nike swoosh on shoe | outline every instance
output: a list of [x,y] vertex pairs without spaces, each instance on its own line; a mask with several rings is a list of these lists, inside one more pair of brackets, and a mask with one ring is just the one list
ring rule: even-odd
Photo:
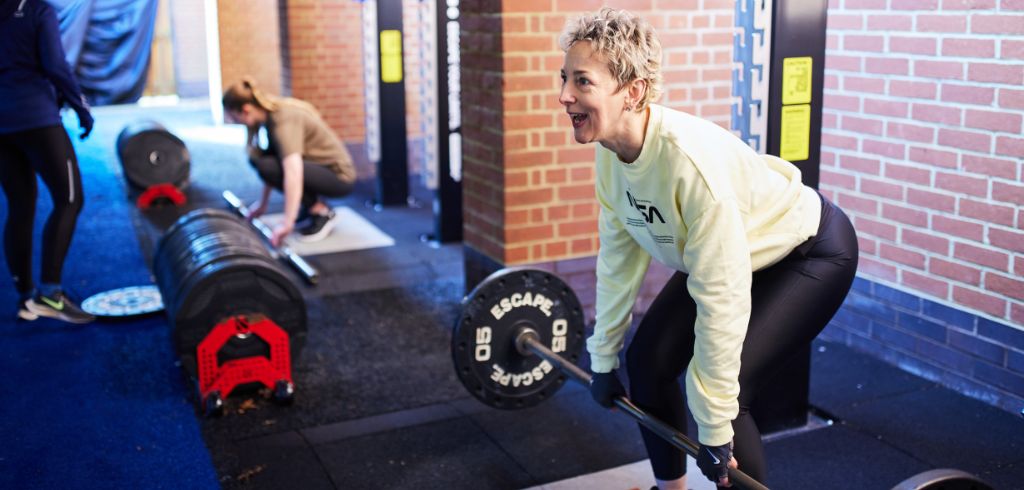
[[59,311],[64,309],[64,301],[62,300],[55,302],[47,297],[41,296],[41,300],[49,306]]

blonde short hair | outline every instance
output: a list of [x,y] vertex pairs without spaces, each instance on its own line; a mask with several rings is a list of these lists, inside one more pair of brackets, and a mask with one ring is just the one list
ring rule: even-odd
[[635,109],[640,111],[646,108],[649,103],[658,99],[662,92],[661,59],[662,53],[661,45],[652,26],[641,18],[624,10],[605,7],[596,13],[586,14],[568,21],[559,39],[559,45],[563,51],[567,51],[578,41],[590,41],[594,50],[604,55],[608,61],[608,66],[620,89],[637,78],[646,81],[647,90]]

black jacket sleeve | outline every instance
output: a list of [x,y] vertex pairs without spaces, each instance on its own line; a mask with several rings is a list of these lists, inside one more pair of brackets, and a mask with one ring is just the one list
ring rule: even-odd
[[37,20],[38,24],[38,49],[41,69],[57,90],[58,100],[62,99],[68,103],[76,113],[89,112],[89,106],[70,67],[66,61],[61,41],[56,13],[53,8],[41,1],[42,7]]

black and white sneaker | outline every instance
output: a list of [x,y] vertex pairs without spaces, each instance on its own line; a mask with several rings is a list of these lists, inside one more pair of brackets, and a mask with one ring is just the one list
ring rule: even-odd
[[297,230],[297,240],[301,242],[313,242],[321,240],[330,234],[336,222],[337,216],[333,210],[329,210],[326,214],[312,214],[307,224]]
[[91,322],[95,320],[94,316],[82,310],[62,292],[58,292],[52,296],[45,296],[38,292],[24,304],[29,312],[38,316],[48,317],[75,324],[82,324]]
[[298,230],[303,228],[309,225],[309,221],[312,216],[307,206],[301,206],[295,222],[294,228]]

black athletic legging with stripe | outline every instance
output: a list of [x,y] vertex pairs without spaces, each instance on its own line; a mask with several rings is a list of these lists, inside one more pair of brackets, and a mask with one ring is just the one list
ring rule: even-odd
[[[742,471],[762,482],[766,471],[760,432],[749,412],[752,401],[762,392],[769,393],[773,387],[762,385],[784,361],[801,347],[807,345],[822,331],[844,300],[854,279],[858,258],[857,238],[850,221],[840,209],[824,198],[819,233],[780,262],[753,274],[751,316],[741,355],[739,415],[732,423],[734,431],[734,453]],[[686,433],[686,405],[679,381],[693,356],[696,307],[686,288],[687,275],[677,272],[670,279],[649,308],[639,326],[626,355],[631,397],[637,405]],[[686,467],[683,453],[646,429],[641,430],[656,479],[674,480],[685,474]]]
[[61,282],[62,268],[83,203],[82,188],[79,168],[72,144],[63,126],[56,125],[0,135],[0,182],[8,202],[8,216],[4,231],[4,248],[6,260],[17,290],[22,295],[29,293],[34,287],[31,266],[32,238],[37,195],[36,175],[38,174],[48,189],[53,202],[53,209],[44,227],[42,238],[41,282],[56,284]]

